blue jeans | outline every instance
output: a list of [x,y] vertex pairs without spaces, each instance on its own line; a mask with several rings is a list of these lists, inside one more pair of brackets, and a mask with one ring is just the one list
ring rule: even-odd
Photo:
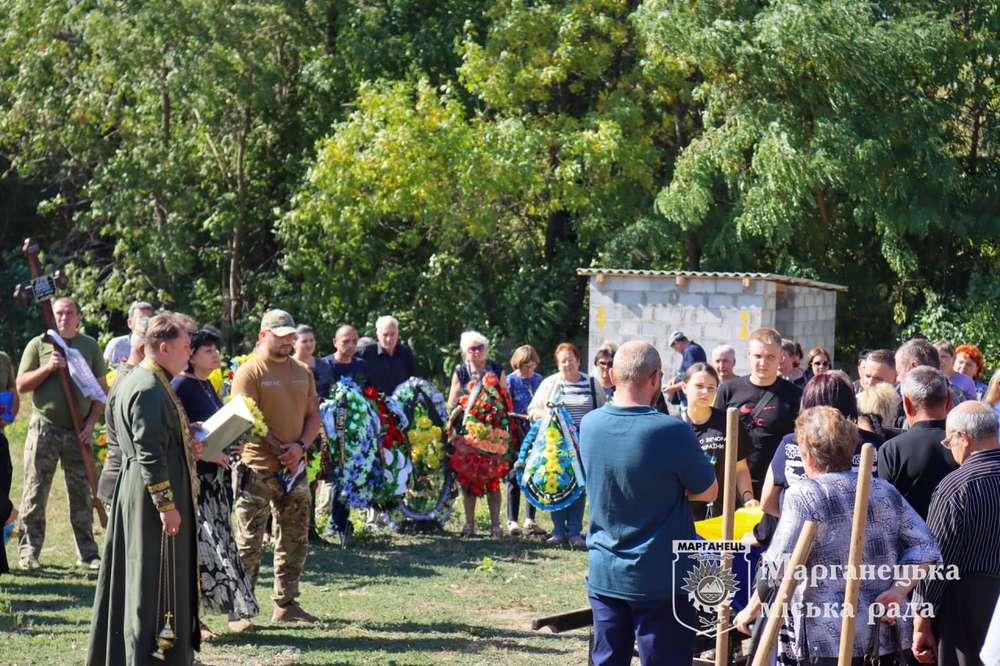
[[[632,662],[633,648],[637,647],[642,666],[678,666],[692,663],[695,640],[695,633],[678,622],[674,617],[672,599],[646,602],[635,602],[588,593],[593,613],[593,646],[592,663],[596,666],[627,666]],[[678,615],[693,625],[696,621],[691,605],[684,601],[677,604]]]
[[572,538],[581,534],[586,494],[584,493],[572,504],[564,509],[551,512],[553,524],[553,537]]

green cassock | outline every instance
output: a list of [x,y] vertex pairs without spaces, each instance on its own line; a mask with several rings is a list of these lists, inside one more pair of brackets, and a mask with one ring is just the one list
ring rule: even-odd
[[[148,359],[122,380],[112,414],[107,417],[113,420],[123,458],[122,468],[115,488],[96,592],[87,663],[91,665],[192,664],[193,651],[200,648],[196,539],[196,502],[184,441],[181,419],[187,418],[164,380],[170,376]],[[168,539],[166,569],[172,568],[173,583],[166,603],[174,615],[175,645],[166,652],[166,662],[156,661],[150,655],[156,648],[156,638],[164,624],[164,602],[160,599],[162,527],[159,511],[169,509],[172,502],[181,515],[182,525],[174,540],[172,558]]]

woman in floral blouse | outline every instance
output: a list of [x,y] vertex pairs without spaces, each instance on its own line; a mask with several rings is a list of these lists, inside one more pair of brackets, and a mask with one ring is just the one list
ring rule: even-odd
[[[817,526],[813,548],[804,566],[809,578],[796,586],[785,620],[788,638],[779,645],[779,664],[837,664],[846,580],[844,572],[848,560],[857,474],[852,468],[852,459],[859,436],[856,426],[833,407],[816,407],[803,411],[797,419],[795,432],[807,478],[787,489],[777,530],[762,560],[762,580],[774,588],[781,580],[783,564],[793,550],[806,520],[814,521]],[[871,654],[870,642],[877,618],[872,614],[872,604],[901,606],[903,612],[897,623],[899,643],[892,639],[889,631],[880,631],[878,655],[888,661],[897,648],[911,645],[912,618],[906,618],[908,593],[917,585],[918,570],[926,572],[930,564],[941,562],[941,552],[923,520],[892,485],[881,479],[873,479],[870,493],[854,644],[855,658]],[[748,624],[760,614],[761,604],[756,594],[749,605],[735,618],[734,626],[749,634]],[[899,564],[909,576],[892,577],[900,571]]]

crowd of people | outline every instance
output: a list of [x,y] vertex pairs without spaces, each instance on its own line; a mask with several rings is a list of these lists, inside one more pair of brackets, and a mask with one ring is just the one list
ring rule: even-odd
[[[643,664],[690,662],[696,636],[677,619],[671,543],[695,537],[695,521],[717,517],[723,510],[727,407],[738,410],[736,506],[764,512],[749,538],[764,555],[757,586],[733,624],[747,633],[776,591],[783,563],[807,520],[819,525],[809,564],[846,563],[857,475],[873,475],[863,564],[910,565],[926,573],[938,565],[956,567],[957,579],[877,578],[862,583],[854,655],[891,661],[903,651],[922,663],[978,663],[1000,593],[1000,372],[984,383],[984,358],[975,346],[915,338],[894,349],[867,350],[858,357],[857,380],[833,367],[831,354],[819,346],[808,351],[766,327],[753,332],[747,342],[748,375],[736,376],[736,349],[727,345],[707,352],[679,330],[670,334],[670,348],[682,358],[678,372],[665,378],[663,358],[646,342],[606,342],[587,360],[576,345],[565,341],[552,351],[553,374],[541,376],[542,356],[530,345],[519,346],[505,365],[491,357],[489,339],[475,331],[463,332],[446,402],[452,410],[487,376],[510,395],[511,412],[537,424],[557,403],[572,424],[587,491],[551,511],[551,535],[537,523],[538,502],[527,502],[521,522],[523,465],[513,464],[506,476],[506,527],[501,525],[503,498],[499,485],[486,491],[492,538],[533,536],[589,550],[588,591],[594,618],[593,661],[598,664],[628,663],[636,646]],[[254,355],[240,365],[231,381],[231,395],[250,397],[262,414],[268,435],[243,439],[225,452],[202,458],[199,427],[224,406],[212,376],[222,365],[219,333],[184,316],[137,301],[128,310],[129,333],[111,340],[102,354],[96,340],[80,332],[81,312],[73,298],[53,301],[56,327],[65,349],[40,336],[29,341],[16,372],[10,358],[0,352],[0,394],[11,393],[7,417],[17,416],[19,394],[31,394],[31,413],[23,460],[24,482],[19,509],[8,498],[12,471],[7,441],[0,429],[0,512],[18,532],[17,567],[26,570],[41,568],[49,490],[57,464],[64,470],[79,566],[99,569],[88,662],[135,663],[155,651],[165,616],[176,636],[163,656],[168,663],[190,663],[201,642],[215,637],[199,619],[202,613],[225,613],[232,632],[252,631],[259,608],[255,591],[266,538],[274,547],[272,622],[311,623],[317,619],[296,602],[310,544],[316,542],[317,488],[294,469],[322,448],[320,402],[343,377],[387,395],[417,374],[417,364],[391,315],[378,318],[374,338],[362,339],[351,324],[336,329],[331,355],[318,355],[316,334],[280,309],[262,316]],[[813,617],[802,607],[843,600],[844,579],[799,586],[785,616],[776,657],[781,664],[819,663],[837,657],[839,617]],[[103,416],[109,446],[96,495],[110,517],[101,555],[94,537],[90,490],[81,455]],[[325,536],[346,545],[354,528],[337,478],[331,478]],[[892,621],[894,632],[878,632],[872,604],[927,607],[933,612]],[[463,536],[474,536],[477,495],[462,487]],[[75,424],[59,376],[71,358],[79,426]],[[859,468],[864,443],[877,448],[877,463],[870,471]],[[83,391],[76,386],[82,364],[99,390]],[[0,548],[0,573],[8,568]]]

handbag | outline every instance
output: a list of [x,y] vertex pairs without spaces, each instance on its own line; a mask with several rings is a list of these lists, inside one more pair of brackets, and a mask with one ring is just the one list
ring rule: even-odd
[[[901,645],[898,626],[894,625],[891,626],[877,619],[869,637],[869,644],[864,656],[852,658],[851,662],[852,666],[906,666],[907,662],[906,655]],[[839,657],[814,657],[808,655],[808,639],[804,643],[805,657],[797,662],[802,666],[837,666]],[[890,631],[895,651],[879,656],[880,644],[880,636],[882,631]]]

